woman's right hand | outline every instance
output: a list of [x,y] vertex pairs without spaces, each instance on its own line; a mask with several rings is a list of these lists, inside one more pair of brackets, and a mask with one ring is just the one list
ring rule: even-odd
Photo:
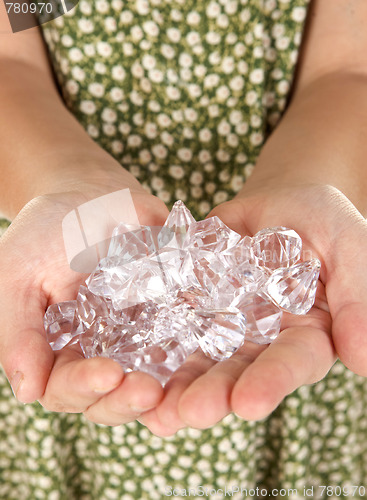
[[[78,183],[68,182],[65,192],[43,195],[32,200],[22,209],[0,241],[0,315],[2,322],[0,333],[0,361],[19,401],[29,403],[38,400],[49,411],[83,412],[88,419],[94,422],[109,425],[116,425],[136,419],[143,412],[156,406],[162,398],[163,391],[158,381],[146,374],[136,372],[125,375],[121,367],[115,361],[105,358],[84,359],[79,349],[73,346],[54,353],[46,340],[43,324],[44,312],[50,304],[75,298],[80,285],[87,276],[71,270],[67,261],[62,234],[62,220],[68,212],[89,200],[129,186],[140,223],[153,226],[163,224],[168,214],[168,209],[159,199],[149,194],[134,180],[127,186],[125,174],[118,183],[114,177],[107,182]],[[63,186],[57,185],[57,192]]]

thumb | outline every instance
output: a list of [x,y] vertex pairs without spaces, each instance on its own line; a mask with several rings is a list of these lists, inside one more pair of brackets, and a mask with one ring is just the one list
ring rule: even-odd
[[245,222],[246,218],[246,206],[238,200],[234,199],[223,203],[214,208],[208,215],[206,218],[216,216],[223,222],[231,229],[236,232],[242,235],[242,236],[251,234]]
[[344,231],[338,231],[338,235],[330,248],[331,258],[326,261],[328,267],[327,272],[326,292],[331,314],[333,321],[332,332],[335,348],[342,362],[351,370],[357,374],[367,377],[367,269],[366,265],[367,259],[367,223],[363,217],[358,215],[358,219],[351,223],[348,229]]
[[11,385],[13,391],[18,400],[23,403],[30,403],[39,399],[43,395],[54,360],[54,355],[45,337],[43,324],[44,306],[41,292],[14,284],[11,290],[2,288],[0,292],[0,317],[2,321],[0,329],[0,362]]

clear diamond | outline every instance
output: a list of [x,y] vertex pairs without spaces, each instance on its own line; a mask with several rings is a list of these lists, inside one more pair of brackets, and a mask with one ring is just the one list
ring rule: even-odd
[[53,304],[48,307],[44,317],[44,326],[46,333],[46,338],[53,350],[60,350],[67,345],[70,345],[76,342],[81,332],[83,331],[76,314],[75,315],[77,301],[73,300]]
[[167,303],[169,306],[176,305],[184,303],[190,306],[195,309],[200,309],[213,308],[213,301],[210,295],[205,292],[202,288],[198,287],[190,287],[186,288],[179,289],[172,302]]
[[194,352],[199,346],[199,345],[194,333],[198,330],[198,326],[195,323],[195,307],[187,303],[183,302],[175,307],[171,307],[165,306],[161,307],[159,312],[154,322],[151,339],[154,344],[165,338],[174,338],[178,339],[187,356],[188,355]]
[[102,260],[94,273],[87,279],[87,285],[90,291],[97,295],[110,299],[115,309],[124,309],[137,304],[145,302],[152,299],[158,299],[165,296],[173,285],[169,280],[171,276],[168,271],[169,264],[164,264],[159,256],[148,258],[144,258],[126,263],[121,265],[117,258],[108,257]]
[[123,366],[132,353],[149,343],[149,339],[154,322],[154,318],[158,310],[158,306],[150,301],[145,303],[136,305],[120,311],[122,323],[118,324],[109,317],[104,317],[100,316],[95,319],[82,337],[80,342],[84,353],[86,357],[101,356],[110,357],[117,361]]
[[236,266],[241,265],[255,264],[255,259],[252,248],[253,240],[250,236],[245,236],[233,247],[228,251],[224,251],[223,254],[224,256],[228,255],[231,260],[230,262],[234,262]]
[[239,234],[233,231],[224,224],[218,217],[214,216],[212,218],[197,222],[193,222],[189,227],[186,238],[184,241],[184,248],[194,248],[196,247],[208,251],[221,252],[235,246],[241,238]]
[[159,247],[182,248],[185,237],[190,224],[195,222],[194,218],[186,207],[183,202],[179,200],[174,204],[170,213],[161,231],[158,236],[158,241]]
[[239,276],[239,281],[242,288],[241,293],[255,292],[261,289],[264,284],[265,284],[269,277],[269,273],[264,269],[258,267],[247,262],[245,262],[240,265],[236,269]]
[[300,263],[290,267],[276,270],[272,274],[264,288],[267,294],[273,301],[277,305],[284,310],[293,314],[305,314],[310,310],[314,303],[317,289],[317,281],[319,276],[321,264],[317,258],[312,260]]
[[272,270],[274,270],[280,267],[288,267],[293,265],[299,260],[302,248],[302,241],[298,234],[293,230],[282,227],[276,227],[274,228],[264,229],[258,232],[253,238],[252,247],[256,262],[258,266],[262,266]]
[[131,270],[132,265],[136,262],[131,263],[131,268],[127,267],[127,262],[124,266],[119,257],[107,257],[102,259],[95,270],[86,281],[86,285],[91,292],[96,295],[111,299],[116,297],[129,286],[133,277]]
[[221,361],[228,358],[240,348],[244,341],[245,337],[246,320],[241,312],[227,310],[221,311],[211,310],[203,311],[196,311],[197,318],[197,322],[200,326],[200,330],[195,332],[199,344],[203,352],[214,360]]
[[149,261],[151,263],[157,263],[161,271],[166,286],[167,292],[171,292],[183,286],[184,281],[180,272],[181,266],[184,256],[186,252],[178,249],[174,249],[167,247],[169,248],[163,248],[158,251],[153,255],[151,257]]
[[115,360],[123,365],[124,357],[126,358],[126,353],[134,352],[145,345],[145,339],[139,335],[134,326],[128,325],[113,325],[107,318],[98,318],[87,332],[81,336],[80,343],[85,357],[104,356]]
[[220,253],[195,248],[189,250],[184,258],[181,270],[184,280],[185,287],[201,288],[206,294],[211,296],[216,308],[226,307],[232,299],[237,289],[242,286],[241,276],[237,272],[236,266],[230,268],[227,256]]
[[90,328],[93,323],[96,319],[100,317],[106,318],[110,315],[110,310],[108,306],[108,300],[103,297],[93,294],[88,288],[81,284],[77,298],[76,303],[77,314],[80,321],[84,327],[86,329]]
[[260,293],[244,293],[234,299],[230,306],[239,310],[244,316],[246,320],[246,334],[245,339],[259,344],[266,344],[270,343],[279,335],[281,322],[282,312],[274,303]]
[[132,305],[151,300],[157,300],[164,299],[170,289],[170,283],[167,278],[168,273],[167,268],[160,259],[147,258],[140,261],[136,261],[130,268],[131,276],[131,281],[126,289],[122,289],[120,293],[115,296],[116,302],[121,309],[126,305]]
[[184,362],[187,357],[187,352],[176,338],[165,338],[154,344],[150,344],[138,350],[131,361],[133,365],[132,370],[137,370],[148,373],[154,377],[164,386],[172,375]]
[[143,226],[138,229],[134,226],[121,224],[114,229],[108,252],[108,257],[119,257],[120,263],[128,262],[134,260],[138,260],[151,254],[156,250],[156,246],[151,227]]

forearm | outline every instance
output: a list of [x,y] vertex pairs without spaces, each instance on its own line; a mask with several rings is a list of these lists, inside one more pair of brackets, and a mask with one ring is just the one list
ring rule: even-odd
[[274,181],[277,185],[328,184],[340,189],[365,216],[367,211],[367,170],[366,166],[367,150],[367,78],[361,76],[341,73],[326,76],[310,84],[297,92],[281,122],[264,147],[252,176],[245,187],[244,192],[248,192],[253,189],[260,189],[263,185]]
[[22,62],[0,60],[0,99],[2,106],[0,117],[0,171],[1,175],[0,190],[0,211],[12,219],[28,201],[36,196],[52,191],[65,189],[77,182],[102,179],[105,175],[114,176],[123,184],[126,176],[126,183],[139,189],[139,184],[108,154],[93,141],[65,107],[49,74],[29,64]]

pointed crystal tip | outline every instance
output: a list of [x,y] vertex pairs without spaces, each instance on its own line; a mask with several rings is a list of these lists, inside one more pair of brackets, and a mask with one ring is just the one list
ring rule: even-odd
[[181,207],[186,209],[187,210],[188,210],[186,206],[182,200],[178,200],[173,204],[171,212],[175,211],[173,210],[179,207],[180,209]]
[[281,268],[274,271],[265,286],[265,291],[267,294],[276,305],[287,312],[298,315],[303,315],[307,313],[314,304],[317,290],[317,283],[319,276],[321,264],[317,258],[312,260],[296,264],[288,268]]
[[173,248],[180,248],[184,245],[184,241],[189,227],[196,221],[183,202],[179,200],[174,205],[158,236],[158,244],[161,249],[167,246]]

